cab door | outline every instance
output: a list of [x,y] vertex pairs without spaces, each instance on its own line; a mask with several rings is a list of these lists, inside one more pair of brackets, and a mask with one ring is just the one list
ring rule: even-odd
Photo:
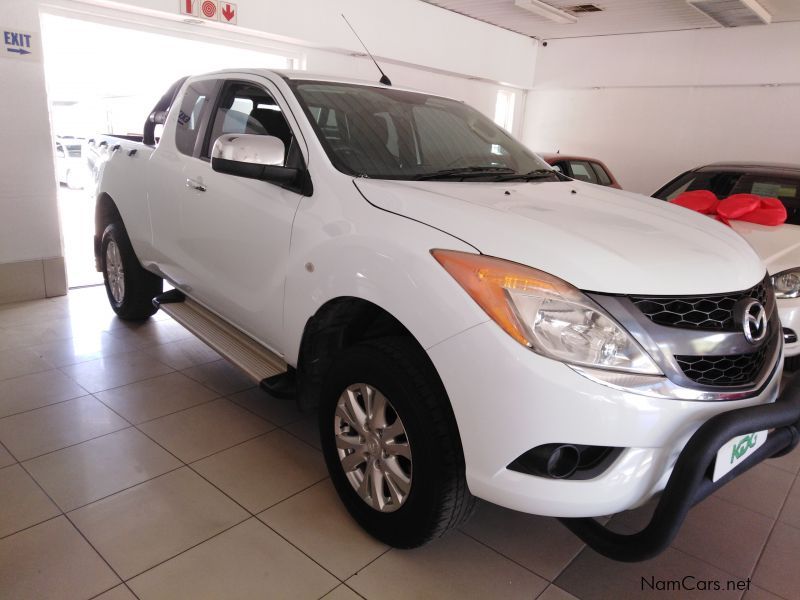
[[221,134],[238,133],[276,136],[285,143],[284,164],[303,160],[300,148],[304,147],[278,90],[267,79],[243,77],[239,79],[223,81],[215,107],[209,117],[204,141],[198,149],[199,156],[186,164],[180,198],[180,222],[175,241],[178,260],[182,267],[183,284],[190,295],[263,343],[280,352],[274,345],[282,338],[283,299],[292,223],[302,197],[299,193],[266,182],[213,171],[209,157],[215,141]]

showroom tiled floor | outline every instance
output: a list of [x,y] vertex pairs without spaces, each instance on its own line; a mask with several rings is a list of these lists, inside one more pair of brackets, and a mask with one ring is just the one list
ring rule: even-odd
[[[114,318],[99,287],[72,291],[68,297],[0,306],[0,598],[116,599],[145,598],[519,598],[552,600],[670,596],[664,592],[642,591],[642,579],[669,580],[691,576],[701,580],[752,580],[751,591],[724,593],[694,592],[680,597],[768,598],[800,598],[800,452],[757,467],[693,510],[673,546],[657,559],[637,564],[613,563],[588,550],[553,519],[523,515],[482,503],[469,523],[429,546],[411,551],[392,550],[363,534],[341,507],[326,476],[313,416],[299,414],[293,403],[269,398],[238,372],[162,313],[144,325],[128,325]],[[646,516],[641,510],[613,518],[621,532],[637,527]]]

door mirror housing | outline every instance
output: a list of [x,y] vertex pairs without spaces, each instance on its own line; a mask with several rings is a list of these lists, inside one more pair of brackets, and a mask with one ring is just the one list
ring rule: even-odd
[[211,167],[215,171],[241,177],[251,178],[269,182],[304,195],[310,196],[313,192],[311,180],[306,169],[288,167],[284,166],[285,146],[282,140],[274,136],[247,134],[224,134],[215,141],[211,154]]

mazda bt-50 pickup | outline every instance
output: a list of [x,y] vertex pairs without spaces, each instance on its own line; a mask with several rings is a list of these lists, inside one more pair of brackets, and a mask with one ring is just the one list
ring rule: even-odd
[[[783,340],[769,273],[748,244],[730,228],[661,201],[573,180],[554,170],[484,115],[457,100],[384,85],[308,74],[247,69],[223,71],[179,80],[163,95],[146,121],[143,139],[107,138],[111,155],[101,168],[96,210],[96,255],[111,305],[120,318],[139,321],[162,309],[276,396],[294,396],[303,408],[317,408],[323,452],[335,489],[352,516],[373,536],[396,547],[418,547],[464,521],[478,498],[526,513],[555,516],[599,553],[620,560],[642,560],[668,546],[692,505],[762,460],[788,452],[797,444],[800,392],[791,382],[778,398],[783,359]],[[594,519],[641,505],[659,495],[656,511],[645,529],[629,536],[613,532]]]

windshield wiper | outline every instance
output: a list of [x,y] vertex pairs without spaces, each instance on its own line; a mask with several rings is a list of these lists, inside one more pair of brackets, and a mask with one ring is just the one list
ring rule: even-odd
[[413,180],[425,180],[472,177],[489,176],[498,176],[511,175],[515,174],[514,170],[507,167],[479,166],[464,167],[445,169],[417,175],[413,176]]
[[497,181],[509,181],[518,180],[527,181],[550,178],[554,177],[562,181],[561,173],[553,169],[537,169],[526,173],[499,174],[492,180]]

